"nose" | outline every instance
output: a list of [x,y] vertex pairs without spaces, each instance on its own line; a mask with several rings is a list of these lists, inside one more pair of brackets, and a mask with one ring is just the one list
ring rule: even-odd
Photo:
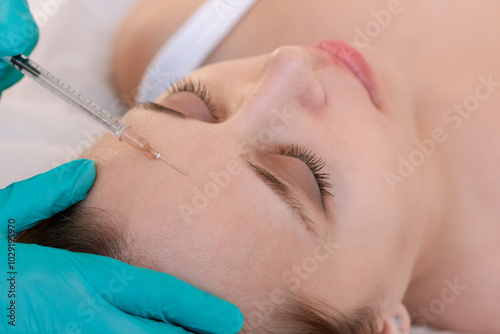
[[283,46],[271,53],[264,63],[262,73],[248,99],[244,110],[247,126],[249,122],[257,124],[273,116],[273,111],[285,109],[299,117],[303,115],[304,117],[311,116],[321,111],[326,105],[326,96],[323,87],[316,76],[315,70],[328,64],[326,58],[306,48],[293,46]]

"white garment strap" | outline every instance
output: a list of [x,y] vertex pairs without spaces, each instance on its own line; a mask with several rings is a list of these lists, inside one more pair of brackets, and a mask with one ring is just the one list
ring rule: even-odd
[[202,65],[214,50],[258,0],[209,0],[202,4],[197,10],[157,53],[148,67],[142,79],[140,88],[136,98],[137,102],[148,102],[156,100],[174,81],[187,75]]

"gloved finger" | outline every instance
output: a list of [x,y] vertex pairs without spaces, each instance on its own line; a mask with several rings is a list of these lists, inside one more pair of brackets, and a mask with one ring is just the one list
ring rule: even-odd
[[[174,323],[195,332],[236,334],[241,328],[243,323],[243,317],[237,307],[212,295],[169,275],[134,267],[136,279],[131,281],[130,288],[117,295],[113,305],[127,312],[132,308],[138,309],[139,305],[149,304],[149,309],[143,309],[143,314],[137,314],[146,317]],[[147,288],[143,287],[143,282],[148,282]]]
[[[0,58],[7,56],[13,56],[21,54],[30,55],[37,43],[39,38],[39,31],[37,26],[32,17],[26,0],[0,0],[0,30],[1,34],[0,43]],[[23,75],[12,67],[12,66],[1,58],[0,63],[0,93],[13,85],[21,79]]]
[[[6,63],[9,67],[8,68],[2,69],[1,68],[1,63],[0,66],[0,93],[10,87],[17,82],[23,77],[23,74]],[[4,61],[0,60],[0,63]]]
[[236,333],[240,331],[243,325],[243,316],[237,307],[227,302],[167,274],[131,266],[113,259],[87,254],[80,254],[74,258],[79,261],[81,266],[79,273],[93,273],[85,276],[86,280],[98,291],[103,290],[112,292],[108,297],[110,303],[119,309],[127,313],[147,318],[170,322],[197,333]]
[[[156,321],[155,320],[147,319],[130,315],[127,315],[132,318],[131,322],[137,325],[138,330],[134,331],[128,331],[128,333],[133,334],[139,333],[148,334],[187,334],[192,332],[187,331],[181,327],[176,326],[168,323]],[[122,331],[119,333],[127,333],[126,331]],[[202,331],[197,333],[203,333]]]
[[[128,319],[123,321],[128,325],[123,327],[120,331],[112,331],[115,333],[145,334],[184,334],[193,333],[187,331],[181,327],[176,326],[169,323],[162,322],[135,316],[127,314],[125,314]],[[119,309],[117,312],[121,312]],[[130,330],[133,328],[135,330]]]
[[[92,276],[95,269],[91,265],[107,265],[107,261],[100,263],[94,259],[107,259],[102,257],[76,254],[65,250],[35,245],[18,243],[15,248],[16,252],[16,259],[15,268],[9,268],[18,272],[12,278],[9,274],[0,281],[0,291],[15,290],[15,313],[14,319],[8,316],[13,314],[8,308],[12,297],[8,293],[0,294],[0,305],[6,305],[6,321],[0,322],[0,333],[122,333],[139,334],[158,333],[185,334],[189,332],[168,323],[164,323],[128,314],[118,309],[107,300],[112,301],[112,294],[122,287],[111,280],[109,285],[104,288],[97,290],[86,280],[86,276]],[[7,241],[0,239],[0,245],[1,249],[7,249]],[[7,325],[10,320],[15,320],[15,326]],[[80,263],[87,263],[87,266],[81,266]],[[86,268],[85,274],[79,271]],[[148,307],[147,302],[144,307]]]
[[22,54],[29,55],[38,41],[39,35],[38,28],[30,12],[28,4],[26,0],[2,0],[0,3],[0,31],[2,31],[2,37],[0,40],[0,57],[11,56]]
[[[22,323],[20,329],[24,329],[28,332],[40,332],[45,331],[53,333],[109,333],[132,334],[186,334],[191,333],[180,327],[167,323],[144,318],[128,314],[115,308],[98,296],[97,298],[92,297],[88,297],[88,300],[92,300],[92,303],[81,303],[76,306],[77,311],[69,315],[67,314],[58,316],[46,311],[46,305],[39,305],[39,309],[33,309],[38,315],[45,314],[45,316],[38,320],[36,325],[27,321],[28,327],[23,328]],[[74,305],[65,305],[67,311]]]
[[[162,322],[144,318],[128,314],[120,310],[109,307],[103,310],[105,311],[97,312],[95,318],[88,318],[80,321],[82,333],[96,333],[103,332],[103,329],[106,328],[106,333],[138,334],[186,334],[191,333],[182,328],[169,323]],[[90,315],[92,311],[91,309],[84,310]]]
[[0,223],[5,224],[11,219],[15,221],[17,233],[34,225],[40,220],[48,218],[68,207],[85,198],[95,179],[96,172],[93,161],[81,159],[67,163],[49,171],[26,180],[14,183],[4,189],[0,190]]

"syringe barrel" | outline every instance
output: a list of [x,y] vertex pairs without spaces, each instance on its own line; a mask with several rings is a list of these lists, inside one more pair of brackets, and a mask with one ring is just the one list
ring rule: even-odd
[[73,89],[57,77],[53,75],[42,67],[23,55],[19,55],[12,57],[6,57],[11,64],[22,73],[27,75],[32,78],[41,85],[66,102],[78,109],[106,130],[110,132],[117,137],[120,137],[126,126],[122,121],[92,101]]

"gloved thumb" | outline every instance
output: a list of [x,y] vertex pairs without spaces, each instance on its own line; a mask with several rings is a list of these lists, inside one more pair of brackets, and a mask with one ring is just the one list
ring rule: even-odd
[[26,180],[14,183],[4,189],[0,190],[0,221],[5,222],[11,220],[15,220],[17,233],[33,226],[39,221],[48,218],[85,198],[95,179],[96,173],[93,161],[83,159],[70,162],[49,171]]
[[38,41],[39,35],[39,30],[30,12],[28,4],[26,0],[2,0],[0,3],[0,30],[2,37],[0,40],[0,57],[11,56],[21,54],[29,55],[34,48]]

